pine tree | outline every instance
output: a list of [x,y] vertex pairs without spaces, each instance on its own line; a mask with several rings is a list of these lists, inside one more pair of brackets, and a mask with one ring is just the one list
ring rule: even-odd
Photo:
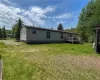
[[2,29],[2,38],[5,40],[7,36],[5,28],[5,25]]
[[16,38],[15,35],[16,37],[15,33],[16,35],[17,24],[15,24],[14,26],[13,24],[12,31],[12,37],[15,38]]
[[2,32],[0,27],[0,41],[2,38]]
[[62,30],[60,31],[64,30],[62,24],[60,23],[57,28],[57,30]]
[[22,21],[20,18],[15,25],[15,37],[17,41],[20,41],[20,31],[22,27],[23,22]]

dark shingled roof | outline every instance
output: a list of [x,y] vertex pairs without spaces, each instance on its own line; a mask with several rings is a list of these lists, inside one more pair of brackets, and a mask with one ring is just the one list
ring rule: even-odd
[[51,31],[56,32],[60,32],[72,34],[79,35],[78,33],[67,32],[59,30],[50,29],[38,27],[32,26],[27,26],[25,25],[26,28],[31,28],[41,30]]

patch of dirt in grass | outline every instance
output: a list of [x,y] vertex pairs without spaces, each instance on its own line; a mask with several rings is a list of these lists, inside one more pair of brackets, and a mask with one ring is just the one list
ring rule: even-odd
[[77,66],[84,69],[91,69],[89,68],[100,70],[100,58],[95,56],[75,56],[73,57],[72,58],[71,63],[72,63]]
[[25,59],[30,62],[34,63],[34,62],[36,63],[46,71],[47,75],[50,75],[52,79],[52,80],[56,79],[54,80],[67,80],[65,79],[72,80],[95,80],[93,79],[98,80],[100,79],[99,75],[100,71],[100,61],[99,57],[93,56],[75,56],[67,54],[58,55],[54,56],[56,55],[39,54],[39,53],[37,54],[29,54],[25,56]]
[[92,68],[93,69],[100,70],[100,58],[95,56],[77,56],[65,54],[63,55],[64,54],[60,55],[58,55],[54,56],[56,55],[52,55],[42,54],[37,53],[35,54],[31,55],[33,54],[28,54],[26,57],[26,59],[33,61],[37,61],[35,62],[40,63],[46,64],[53,67],[57,68],[57,67],[61,69],[62,68],[71,68],[75,67],[78,68],[76,67],[83,69],[88,69]]
[[3,42],[7,45],[22,45],[18,42],[16,42],[12,40],[0,40],[0,42]]

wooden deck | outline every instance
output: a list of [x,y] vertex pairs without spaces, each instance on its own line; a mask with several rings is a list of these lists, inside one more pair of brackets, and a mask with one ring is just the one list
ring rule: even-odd
[[75,37],[67,37],[66,39],[65,37],[65,42],[76,43],[80,42],[80,39]]

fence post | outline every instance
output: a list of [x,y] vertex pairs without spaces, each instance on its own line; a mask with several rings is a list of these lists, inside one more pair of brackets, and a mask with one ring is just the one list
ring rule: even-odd
[[2,76],[3,64],[2,56],[0,54],[0,80],[2,80]]

